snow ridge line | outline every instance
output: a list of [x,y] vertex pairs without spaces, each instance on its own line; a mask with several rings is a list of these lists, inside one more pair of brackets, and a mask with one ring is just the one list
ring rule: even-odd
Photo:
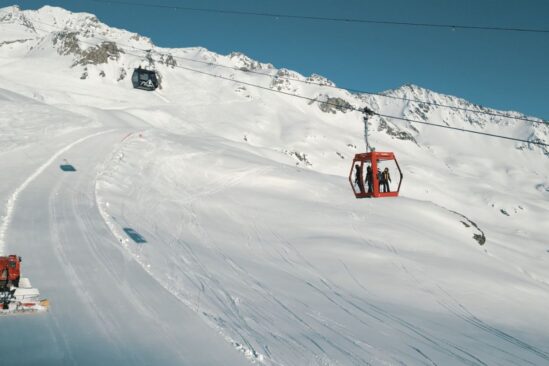
[[5,215],[2,217],[0,227],[0,255],[4,255],[5,247],[5,237],[7,229],[11,221],[15,207],[16,202],[20,193],[35,179],[50,165],[61,155],[76,145],[88,139],[104,134],[115,131],[115,129],[110,129],[85,136],[73,142],[59,150],[54,154],[43,164],[37,169],[20,185],[14,191],[6,203]]

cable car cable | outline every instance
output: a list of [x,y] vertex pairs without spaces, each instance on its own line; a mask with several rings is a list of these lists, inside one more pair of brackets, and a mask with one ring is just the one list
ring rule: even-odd
[[[481,135],[526,143],[549,147],[549,144],[541,142],[525,140],[507,136],[494,134],[455,127],[420,121],[394,116],[376,113],[374,113],[382,117],[399,120],[421,124],[442,128]],[[255,84],[234,79],[215,74],[211,74],[203,71],[180,66],[176,65],[175,67],[179,67],[184,69],[202,74],[211,76],[261,89],[282,94],[307,100],[314,102],[321,102],[336,107],[340,105],[334,103],[330,103],[327,101],[321,101],[315,98],[312,98],[296,94],[273,89]],[[356,111],[363,112],[363,108],[350,107],[349,109]]]
[[[549,147],[548,143],[527,140],[501,135],[493,134],[461,128],[414,120],[401,117],[394,116],[376,113],[374,113],[382,117],[399,120],[421,124],[442,128],[481,135],[526,143]],[[247,82],[209,73],[203,71],[177,65],[174,67],[178,67],[190,71],[218,78],[253,87],[294,97],[311,101],[312,102],[321,102],[335,107],[339,107],[339,105],[334,103],[330,103],[327,101],[321,101],[315,98],[308,97],[297,94],[282,91]],[[349,109],[356,111],[363,112],[363,108],[350,107]]]
[[[207,65],[217,67],[226,68],[245,73],[249,73],[268,77],[274,80],[281,79],[290,81],[294,81],[310,85],[314,85],[322,87],[332,88],[345,91],[356,94],[363,94],[379,96],[386,98],[431,105],[443,108],[446,108],[468,112],[493,116],[496,117],[513,119],[536,124],[549,124],[549,122],[542,119],[538,120],[522,117],[515,117],[505,114],[486,111],[479,111],[468,108],[455,106],[434,102],[388,95],[378,92],[373,92],[357,89],[350,88],[298,79],[286,76],[273,75],[248,69],[244,70],[240,67],[224,65],[212,62],[193,59],[180,56],[172,56],[173,58]],[[148,51],[131,46],[127,45],[131,48],[142,51]],[[480,109],[485,107],[479,106]]]
[[450,126],[433,123],[422,121],[414,120],[402,117],[393,116],[375,113],[379,116],[392,119],[400,120],[412,123],[415,123],[427,125],[435,127],[443,128],[465,132],[493,137],[531,144],[549,147],[549,143],[545,143],[541,142],[525,140],[507,136],[500,135],[483,132],[473,130]]
[[[319,102],[336,107],[340,107],[338,104],[327,101],[323,101],[313,98],[297,94],[271,88],[244,81],[202,71],[179,65],[174,65],[173,67],[178,68],[205,75],[253,87],[264,90],[314,102]],[[532,141],[494,134],[443,125],[394,116],[382,114],[375,112],[373,113],[379,116],[387,118],[432,126],[476,134],[520,142],[542,146],[546,146],[549,147],[549,144],[536,141]],[[359,108],[351,106],[347,108],[347,109],[364,113],[364,108]],[[128,52],[126,53],[137,57],[141,57],[143,56],[134,53]],[[82,43],[96,46],[96,44],[80,40]],[[45,31],[47,30],[41,29],[41,30]],[[125,47],[119,47],[123,49]]]
[[[384,94],[380,92],[373,92],[357,89],[350,88],[327,84],[313,82],[306,80],[302,80],[285,76],[273,75],[252,70],[244,70],[238,67],[219,64],[217,63],[187,58],[180,56],[171,56],[175,59],[179,59],[204,64],[217,67],[227,68],[246,73],[250,73],[269,77],[275,80],[278,79],[282,79],[290,81],[294,81],[310,85],[314,85],[322,87],[332,88],[345,91],[356,94],[363,94],[379,96],[385,98],[400,100],[405,101],[431,105],[443,108],[458,110],[480,114],[488,115],[496,117],[513,119],[536,124],[549,124],[549,122],[542,119],[538,120],[522,117],[515,117],[505,114],[495,113],[497,112],[479,111],[468,108],[448,105],[435,102],[407,98],[389,95]],[[480,109],[485,107],[479,106]]]
[[211,8],[193,7],[174,5],[156,4],[141,2],[133,2],[117,0],[88,0],[96,3],[113,4],[175,10],[181,10],[210,13],[265,17],[277,19],[281,18],[320,21],[351,23],[374,24],[382,25],[401,26],[419,27],[442,28],[453,30],[459,29],[497,31],[549,34],[549,29],[514,27],[492,26],[476,26],[460,24],[449,24],[420,22],[396,21],[373,19],[349,18],[326,17],[305,15],[296,15],[280,13],[246,11]]
[[[198,60],[181,56],[170,55],[177,60],[183,60],[203,64],[210,66],[225,68],[245,73],[249,73],[268,77],[274,80],[281,79],[298,82],[310,85],[313,85],[347,91],[351,93],[373,95],[386,98],[424,104],[467,112],[487,115],[495,117],[511,119],[537,124],[549,124],[549,121],[541,119],[539,120],[523,117],[515,117],[505,114],[486,111],[479,111],[468,108],[455,106],[434,102],[388,95],[378,92],[373,92],[357,89],[349,88],[303,80],[286,76],[273,75],[248,69],[244,70],[239,67],[224,65],[208,61]],[[151,50],[138,48],[133,46],[121,43],[117,43],[118,46],[123,46],[139,51],[148,52]],[[39,21],[34,21],[60,30],[64,30],[63,28]],[[93,36],[94,39],[109,41],[109,39],[96,36]],[[481,106],[478,108],[485,108]],[[41,30],[48,31],[43,29]]]

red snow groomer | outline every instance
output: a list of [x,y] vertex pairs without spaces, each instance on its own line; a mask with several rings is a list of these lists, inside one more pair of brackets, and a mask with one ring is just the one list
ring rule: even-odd
[[0,256],[0,315],[16,313],[26,313],[44,311],[48,309],[48,300],[40,299],[40,295],[39,291],[31,286],[29,279],[20,276],[21,264],[22,258],[13,254],[8,256]]
[[6,289],[13,285],[13,286],[18,287],[20,278],[20,269],[21,257],[17,257],[16,255],[11,255],[6,257],[0,257],[0,285],[2,290]]

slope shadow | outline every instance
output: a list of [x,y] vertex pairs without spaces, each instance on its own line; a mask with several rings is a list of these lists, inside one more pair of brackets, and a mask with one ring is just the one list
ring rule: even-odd
[[73,165],[69,164],[62,164],[61,166],[60,164],[60,169],[65,172],[72,172],[76,171],[76,170]]
[[136,243],[147,243],[147,242],[143,236],[142,236],[133,229],[131,228],[125,227],[127,228],[123,228],[124,232]]

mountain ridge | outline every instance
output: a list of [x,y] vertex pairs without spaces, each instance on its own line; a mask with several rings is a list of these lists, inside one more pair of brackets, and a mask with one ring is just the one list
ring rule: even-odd
[[[178,53],[186,54],[194,51],[194,56],[208,62],[214,62],[222,58],[222,65],[228,61],[233,66],[243,71],[252,70],[272,70],[277,72],[268,76],[279,78],[297,78],[303,81],[313,82],[336,87],[335,83],[320,75],[314,74],[306,77],[296,72],[282,68],[278,69],[269,63],[263,63],[252,59],[240,52],[235,51],[227,55],[221,55],[201,47],[179,48],[168,48],[155,46],[150,39],[133,32],[108,26],[100,21],[95,15],[87,13],[74,13],[58,7],[45,6],[37,10],[21,10],[19,6],[16,5],[0,9],[0,22],[5,23],[16,18],[25,27],[35,32],[41,27],[35,27],[33,21],[45,26],[49,26],[53,29],[43,34],[61,32],[57,37],[65,37],[69,34],[75,34],[85,39],[74,39],[72,45],[77,42],[83,51],[88,47],[96,47],[101,44],[91,45],[92,41],[97,41],[117,43],[121,38],[125,38],[147,47],[138,50],[148,52],[157,51],[159,57],[169,57],[173,60],[178,57]],[[440,100],[440,104],[460,108],[475,109],[479,111],[498,112],[504,116],[526,118],[527,116],[521,113],[512,111],[500,111],[469,102],[462,98],[440,93],[412,84],[405,84],[400,87],[375,94],[393,96],[413,100],[418,96],[424,96],[429,100]],[[58,48],[58,52],[64,55],[73,54],[71,46]],[[130,44],[121,44],[121,48],[118,52],[123,51],[125,47],[138,48]],[[55,24],[48,24],[42,20],[51,20]],[[357,93],[365,99],[370,95]],[[73,66],[86,64],[76,61]],[[109,59],[102,59],[100,63],[107,63]],[[544,120],[534,117],[530,117],[541,122]],[[58,41],[54,38],[54,45]],[[147,57],[146,54],[140,57]]]

